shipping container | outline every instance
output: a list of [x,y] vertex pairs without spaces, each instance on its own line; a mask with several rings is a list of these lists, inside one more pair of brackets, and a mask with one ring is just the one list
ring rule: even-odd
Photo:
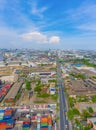
[[6,128],[6,130],[13,130],[13,128]]
[[22,127],[24,128],[28,127],[29,129],[30,125],[31,124],[23,124]]
[[41,118],[41,123],[48,122],[48,118]]
[[37,128],[41,129],[40,128],[40,124],[37,124]]
[[11,119],[12,116],[10,115],[4,115],[3,119],[5,120],[10,119]]
[[23,122],[23,124],[30,124],[30,122]]
[[47,121],[46,123],[41,123],[41,127],[45,126],[49,126],[48,125]]
[[55,130],[55,128],[56,127],[52,126],[52,130]]
[[39,130],[48,130],[48,128],[42,128]]
[[35,129],[38,130],[42,130],[39,128]]
[[52,130],[52,126],[50,126],[52,125],[48,126],[48,130]]
[[6,130],[6,128],[0,128],[0,130]]
[[0,113],[4,113],[5,111],[6,110],[0,109]]
[[22,128],[22,130],[30,130],[30,128]]

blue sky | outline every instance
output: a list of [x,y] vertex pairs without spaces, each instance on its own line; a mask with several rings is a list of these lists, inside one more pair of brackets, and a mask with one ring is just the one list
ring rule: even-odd
[[0,0],[0,47],[3,48],[25,48],[44,49],[55,48],[55,49],[59,48],[64,49],[96,49],[96,0],[44,0]]

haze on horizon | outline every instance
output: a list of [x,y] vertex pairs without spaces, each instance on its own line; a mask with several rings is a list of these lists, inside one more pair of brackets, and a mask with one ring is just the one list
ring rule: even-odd
[[30,0],[0,0],[0,48],[23,48],[46,49],[51,48],[58,49],[56,48],[63,49],[96,49],[96,0],[49,0],[51,1],[37,0],[34,1]]

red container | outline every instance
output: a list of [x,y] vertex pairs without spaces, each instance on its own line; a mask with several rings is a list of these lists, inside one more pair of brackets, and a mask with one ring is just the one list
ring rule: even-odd
[[48,128],[42,128],[39,130],[48,130]]
[[30,122],[23,122],[23,124],[30,124]]
[[12,86],[10,84],[6,84],[5,87],[7,89],[8,89]]
[[15,126],[13,125],[6,125],[6,128],[13,128]]
[[52,126],[52,130],[55,130],[55,128],[56,127]]
[[6,125],[6,122],[0,122],[0,125]]
[[6,128],[6,122],[0,122],[0,130],[2,128]]
[[14,111],[12,110],[5,110],[6,113],[12,113]]

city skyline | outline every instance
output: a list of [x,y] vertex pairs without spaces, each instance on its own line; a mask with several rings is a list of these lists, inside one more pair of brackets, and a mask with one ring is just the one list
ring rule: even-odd
[[10,1],[6,0],[0,1],[0,48],[27,48],[42,49],[46,49],[51,48],[58,49],[96,49],[96,42],[95,44],[96,38],[96,14],[95,16],[96,10],[96,1],[94,0],[84,0],[86,1],[76,0],[67,1],[60,0],[62,1],[55,0],[46,2],[46,1],[41,0],[37,1],[38,0],[34,1],[28,0],[29,1],[23,0],[16,0]]

